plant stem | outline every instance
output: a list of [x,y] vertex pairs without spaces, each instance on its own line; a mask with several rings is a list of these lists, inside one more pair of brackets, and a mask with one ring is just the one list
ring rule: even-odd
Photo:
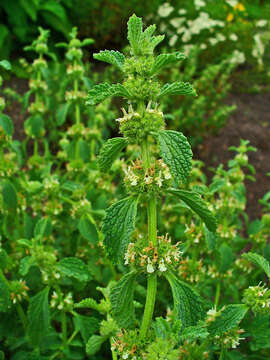
[[[76,125],[79,125],[80,123],[80,107],[78,103],[79,102],[76,102],[75,107],[75,113]],[[74,79],[74,91],[76,95],[78,91],[78,79]]]
[[25,315],[24,311],[20,303],[16,303],[16,309],[23,326],[24,330],[26,330],[27,326],[27,319]]
[[35,137],[34,142],[34,156],[38,156],[38,141]]
[[217,309],[219,301],[221,286],[221,282],[219,278],[216,289],[215,302],[215,308]]
[[[157,288],[157,274],[149,274],[147,281],[147,293],[145,306],[143,318],[140,333],[140,338],[143,339],[147,334],[148,330],[150,326],[153,315],[156,296]],[[157,226],[156,203],[156,198],[153,194],[149,199],[147,203],[148,225],[148,243],[154,246],[158,245],[157,244]],[[142,157],[144,169],[147,170],[150,166],[150,156],[147,142],[146,138],[142,145]]]

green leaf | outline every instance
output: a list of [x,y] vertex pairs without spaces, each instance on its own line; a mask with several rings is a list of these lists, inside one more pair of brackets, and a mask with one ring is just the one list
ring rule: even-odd
[[89,271],[87,267],[83,261],[77,258],[73,257],[67,257],[59,261],[58,266],[59,272],[68,277],[70,277],[82,282],[86,282],[90,279],[90,275]]
[[187,341],[185,340],[192,341],[196,340],[200,338],[203,339],[207,338],[207,337],[209,334],[204,324],[201,325],[191,326],[185,328],[180,335],[180,340],[183,341]]
[[250,252],[242,255],[242,257],[243,257],[262,269],[266,274],[268,277],[269,279],[270,277],[270,264],[264,257],[260,255],[255,253]]
[[87,240],[94,244],[96,244],[99,240],[99,236],[95,225],[87,216],[82,216],[79,222],[78,227],[79,230],[81,235]]
[[174,195],[178,196],[181,200],[185,202],[185,204],[199,216],[206,225],[209,231],[215,232],[216,231],[217,225],[216,219],[214,216],[207,207],[207,205],[198,193],[192,191],[175,189],[169,189],[169,192]]
[[85,344],[89,339],[89,337],[95,333],[99,328],[99,320],[94,317],[90,317],[81,315],[76,315],[74,318],[75,330],[80,331],[81,334],[84,342]]
[[217,245],[217,236],[215,232],[209,231],[207,227],[204,228],[206,242],[208,249],[211,251],[215,250]]
[[8,282],[3,274],[3,273],[0,269],[0,312],[5,312],[7,311],[9,306],[10,306],[11,299],[10,294]]
[[230,304],[232,305],[227,305],[215,319],[215,320],[211,322],[208,326],[208,330],[211,336],[220,335],[232,329],[238,325],[245,315],[248,309],[246,305],[240,304]]
[[47,237],[51,234],[52,230],[52,223],[50,218],[43,218],[39,220],[35,226],[34,231],[34,237],[41,237],[39,238]]
[[184,54],[179,52],[174,52],[176,53],[166,54],[161,54],[158,56],[156,58],[150,73],[152,75],[159,73],[159,71],[167,66],[176,62],[182,60],[186,58]]
[[37,138],[41,136],[42,131],[44,128],[44,121],[42,117],[38,115],[37,115],[29,117],[26,121],[25,120],[24,127],[25,131],[31,136],[35,138]]
[[37,15],[38,5],[36,1],[28,0],[19,0],[20,3],[22,7],[27,14],[32,20],[32,21],[36,22],[37,18]]
[[7,60],[4,60],[0,61],[0,66],[4,68],[6,70],[11,70],[11,65]]
[[17,205],[17,193],[15,188],[11,182],[7,181],[3,186],[2,190],[2,194],[3,202],[6,207],[10,209],[16,209]]
[[127,89],[122,85],[120,84],[114,84],[102,83],[104,84],[99,84],[94,86],[89,90],[86,103],[88,105],[95,105],[112,96],[118,96],[126,98],[130,98],[131,96]]
[[22,259],[21,258],[19,272],[22,276],[26,276],[28,273],[31,267],[31,266],[35,265],[35,259],[31,256],[27,256]]
[[174,303],[174,308],[178,316],[181,320],[184,329],[189,326],[196,325],[198,321],[202,318],[203,314],[202,300],[198,294],[194,291],[192,287],[185,283],[180,281],[173,273],[169,272],[165,275],[170,284],[172,291]]
[[192,151],[189,143],[185,136],[181,133],[176,131],[170,130],[163,130],[158,132],[158,140],[162,157],[165,163],[167,164],[175,178],[176,181],[186,182],[192,167],[192,162],[191,164],[192,156]]
[[118,51],[110,50],[112,51],[106,50],[102,51],[98,52],[100,53],[96,53],[93,55],[94,59],[98,60],[103,61],[116,66],[120,69],[121,69],[122,71],[125,60],[125,56],[121,53]]
[[62,125],[65,123],[69,108],[70,108],[71,103],[70,102],[68,103],[60,104],[56,111],[56,121],[57,125],[61,126]]
[[98,164],[102,172],[107,172],[110,168],[113,162],[115,161],[119,154],[127,144],[127,140],[124,138],[117,137],[115,138],[109,139],[103,146],[100,152],[98,159]]
[[127,24],[128,28],[128,33],[127,37],[134,54],[139,54],[140,52],[140,48],[143,32],[143,26],[142,19],[133,14],[129,19]]
[[28,310],[28,333],[31,340],[34,346],[38,346],[45,336],[49,329],[50,321],[50,313],[48,299],[49,287],[47,287],[30,299],[30,302]]
[[135,285],[136,273],[137,272],[133,271],[124,275],[118,283],[111,289],[109,297],[111,303],[112,313],[114,318],[118,324],[122,328],[129,328],[133,326],[135,320],[134,301],[133,303]]
[[9,116],[8,116],[4,114],[0,113],[0,128],[1,126],[3,130],[6,135],[11,136],[13,135],[14,129],[12,121]]
[[106,211],[106,215],[103,224],[102,231],[105,237],[104,242],[105,249],[110,259],[114,262],[121,259],[126,251],[130,238],[134,230],[135,223],[137,211],[137,198],[132,197],[128,197],[115,203],[109,207]]
[[190,83],[179,82],[175,82],[170,84],[168,83],[163,86],[158,96],[158,98],[160,98],[165,95],[190,95],[195,96],[197,95],[196,92],[193,87]]
[[101,346],[107,339],[107,337],[96,335],[92,335],[88,341],[86,345],[86,353],[89,355],[94,355],[100,350]]

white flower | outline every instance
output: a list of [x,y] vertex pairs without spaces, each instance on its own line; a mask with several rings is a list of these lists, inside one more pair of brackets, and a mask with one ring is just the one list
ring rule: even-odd
[[147,269],[146,269],[148,273],[153,273],[155,270],[149,258],[148,259]]
[[194,4],[196,9],[199,10],[200,8],[205,6],[206,5],[204,1],[202,0],[194,0]]
[[173,35],[169,41],[169,45],[172,46],[174,46],[178,39],[177,35]]
[[214,46],[215,45],[218,43],[218,39],[214,38],[210,38],[209,40],[210,44]]
[[182,41],[184,42],[188,42],[191,38],[192,36],[190,32],[188,31],[186,31],[182,37]]
[[127,352],[125,352],[122,357],[124,359],[128,359],[129,355],[129,353]]
[[207,45],[203,43],[200,45],[200,49],[205,50],[207,47]]
[[263,19],[259,20],[256,22],[256,24],[258,27],[263,27],[267,25],[268,21]]
[[181,9],[177,12],[181,15],[187,14],[186,13],[187,11],[185,9]]
[[236,4],[237,6],[238,0],[226,0],[227,3],[232,7],[234,7]]
[[235,50],[232,55],[231,59],[230,60],[231,63],[236,64],[240,64],[244,63],[246,59],[245,58],[245,54],[237,50]]
[[174,9],[170,4],[166,2],[167,3],[162,4],[158,9],[158,15],[161,17],[166,17],[170,15],[170,14]]
[[230,34],[229,38],[231,39],[229,40],[235,41],[239,40],[238,39],[237,35],[235,34]]
[[159,269],[161,272],[165,272],[167,269],[167,267],[166,267],[163,259],[162,258],[159,264]]
[[179,18],[174,18],[170,20],[170,23],[173,27],[178,28],[182,25],[185,20],[185,18],[177,17]]
[[226,39],[224,35],[220,33],[216,35],[218,36],[217,37],[218,41],[225,41]]

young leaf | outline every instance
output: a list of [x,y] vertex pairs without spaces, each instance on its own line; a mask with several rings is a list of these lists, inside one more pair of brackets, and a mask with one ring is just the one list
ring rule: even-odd
[[57,125],[61,126],[62,125],[65,123],[67,117],[68,111],[70,107],[71,103],[69,101],[68,103],[60,104],[56,111],[56,121]]
[[30,299],[30,302],[28,310],[28,319],[29,323],[28,328],[28,333],[33,345],[38,346],[48,331],[50,323],[50,315],[48,299],[49,287],[47,287]]
[[248,309],[246,305],[240,304],[230,304],[232,305],[227,305],[223,311],[216,317],[214,321],[210,322],[207,329],[211,336],[220,335],[230,330],[238,325],[245,315]]
[[128,197],[115,203],[109,207],[106,211],[106,216],[103,223],[102,231],[105,237],[104,240],[105,249],[110,259],[114,262],[116,262],[122,258],[127,248],[131,234],[133,233],[135,224],[137,209],[137,198],[132,197]]
[[94,86],[89,90],[86,103],[88,105],[95,105],[112,96],[120,96],[126,98],[130,98],[130,94],[126,88],[123,85],[119,84],[114,84],[102,83],[104,84],[99,84]]
[[4,206],[10,209],[15,209],[17,206],[17,193],[15,188],[11,182],[7,181],[3,186],[2,191],[2,195]]
[[102,172],[105,172],[109,170],[112,164],[119,154],[127,144],[127,140],[124,138],[117,137],[115,138],[109,139],[103,146],[100,152],[98,159],[98,164]]
[[158,98],[160,98],[165,95],[190,95],[195,96],[197,95],[195,90],[191,84],[189,83],[179,82],[176,82],[172,83],[168,83],[163,86],[158,96]]
[[10,294],[8,282],[3,274],[1,270],[0,271],[0,312],[5,312],[7,311],[9,306],[10,306],[10,298],[11,300]]
[[78,226],[80,233],[85,239],[94,244],[95,244],[99,241],[99,237],[95,224],[86,216],[88,215],[83,215],[80,220]]
[[170,130],[163,130],[158,132],[158,140],[162,157],[164,161],[169,167],[177,182],[185,182],[188,177],[192,167],[191,159],[193,154],[190,145],[185,136],[181,133],[176,131]]
[[250,252],[242,255],[244,258],[250,261],[254,264],[260,267],[265,272],[269,279],[270,277],[270,264],[264,257],[260,255],[255,253]]
[[94,355],[98,352],[101,347],[101,346],[107,339],[107,337],[96,335],[92,335],[89,339],[86,345],[86,353],[89,355]]
[[27,257],[22,258],[20,262],[20,265],[19,272],[22,276],[26,276],[28,273],[31,267],[35,265],[36,262],[35,261],[34,257],[30,256],[25,256]]
[[98,52],[100,53],[96,53],[93,55],[94,59],[98,60],[103,61],[116,66],[121,70],[122,70],[125,60],[125,56],[121,53],[117,51],[111,50],[112,51],[106,50],[102,51]]
[[12,121],[9,116],[0,113],[0,126],[3,130],[6,135],[11,136],[12,136],[14,131],[14,127]]
[[185,55],[184,54],[179,52],[174,52],[176,53],[166,54],[162,54],[158,55],[155,61],[151,70],[150,75],[154,75],[158,73],[159,73],[160,70],[169,65],[181,60],[185,59]]
[[41,218],[37,223],[34,230],[34,235],[35,237],[39,237],[44,238],[42,237],[47,237],[51,234],[52,230],[52,226],[51,219],[47,218]]
[[204,230],[206,242],[207,246],[210,251],[214,251],[216,249],[217,243],[217,234],[211,231],[210,232],[206,226],[204,229]]
[[88,341],[90,336],[94,334],[99,328],[99,320],[94,317],[92,317],[80,315],[77,314],[74,318],[75,330],[79,330],[83,339],[84,343],[88,343],[86,342]]
[[6,60],[1,60],[0,62],[0,66],[6,70],[11,70],[11,64]]
[[202,318],[203,312],[202,301],[199,295],[193,290],[191,286],[179,280],[173,273],[170,272],[165,275],[170,284],[172,291],[174,303],[174,308],[178,316],[181,320],[183,328],[190,326],[196,325],[198,321]]
[[183,341],[187,341],[185,340],[192,341],[193,341],[200,338],[203,339],[205,339],[209,334],[204,324],[200,325],[199,323],[199,325],[191,326],[185,328],[182,332],[180,336],[180,340]]
[[200,196],[198,193],[192,191],[175,189],[169,189],[170,193],[177,196],[188,205],[188,207],[194,211],[203,221],[206,225],[209,231],[215,232],[217,227],[217,224],[216,219],[214,216],[207,207],[206,203],[204,201]]
[[73,257],[66,257],[68,258],[63,258],[58,264],[58,268],[60,272],[64,275],[68,277],[70,277],[82,282],[86,282],[90,279],[90,275],[89,271],[87,267],[83,261],[77,258]]
[[117,284],[111,289],[109,298],[111,303],[112,313],[115,319],[119,326],[123,328],[127,328],[131,327],[134,323],[135,318],[133,298],[134,296],[135,281],[136,277],[136,272],[132,271],[131,273],[125,274]]
[[128,28],[128,33],[127,37],[133,51],[135,55],[140,53],[140,49],[141,41],[143,33],[143,26],[142,19],[133,14],[129,19],[129,20],[127,24]]

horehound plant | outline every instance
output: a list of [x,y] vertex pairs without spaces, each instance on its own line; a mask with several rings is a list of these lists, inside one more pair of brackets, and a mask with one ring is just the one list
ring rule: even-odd
[[[163,40],[164,36],[153,36],[155,25],[151,25],[143,31],[142,19],[134,15],[128,20],[128,38],[130,45],[130,57],[125,57],[121,52],[104,50],[94,55],[94,58],[111,64],[122,70],[124,77],[123,84],[114,84],[104,83],[93,87],[88,93],[88,105],[94,105],[112,96],[122,97],[128,101],[128,107],[122,109],[123,117],[117,119],[123,137],[118,137],[108,140],[101,150],[98,161],[101,170],[106,172],[124,148],[130,144],[138,146],[138,158],[124,165],[124,181],[128,196],[110,206],[107,210],[103,224],[104,246],[108,256],[114,264],[123,264],[131,268],[110,291],[111,312],[121,331],[112,341],[113,358],[134,359],[176,359],[180,356],[175,348],[180,342],[179,333],[194,326],[204,317],[203,302],[197,293],[188,285],[178,278],[175,271],[181,258],[179,243],[175,244],[167,234],[158,234],[157,211],[162,205],[162,199],[166,196],[175,196],[182,201],[200,217],[210,232],[215,232],[217,224],[215,218],[200,195],[196,192],[184,189],[191,169],[192,151],[187,139],[182,133],[172,130],[165,130],[164,116],[160,109],[160,102],[165,95],[197,95],[191,84],[182,82],[168,83],[162,86],[157,76],[162,69],[184,59],[184,55],[179,52],[155,56],[153,52],[156,46]],[[174,323],[170,326],[164,319],[159,318],[153,323],[153,315],[157,292],[157,283],[160,276],[165,276],[170,285],[174,302]],[[222,322],[236,312],[238,315],[224,331],[234,330],[233,336],[237,337],[237,325],[247,311],[244,305],[234,305],[225,312],[214,312],[211,319],[203,324],[206,328],[209,322],[214,325],[217,316]],[[136,287],[136,280],[144,275],[147,279],[146,300],[142,320],[136,321],[134,302],[134,291]],[[147,213],[147,232],[144,226],[136,228],[136,217],[144,218]],[[196,349],[196,358],[202,358],[206,344]],[[193,328],[193,340],[200,337]],[[220,353],[223,357],[223,343],[220,339]]]

